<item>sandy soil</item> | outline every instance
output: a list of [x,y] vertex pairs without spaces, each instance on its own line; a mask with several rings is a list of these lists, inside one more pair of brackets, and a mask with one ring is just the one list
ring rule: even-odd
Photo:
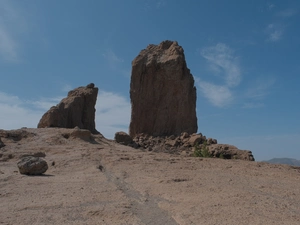
[[[257,224],[265,225],[272,224],[300,225],[300,167],[234,160],[208,159],[178,156],[162,153],[145,152],[117,144],[101,137],[101,135],[95,136],[95,141],[91,142],[66,136],[71,131],[67,129],[25,129],[32,134],[19,140],[13,140],[9,138],[1,138],[6,146],[0,149],[1,156],[0,161],[0,224],[108,224],[153,225],[230,224],[246,225]],[[41,151],[45,153],[49,168],[44,176],[28,176],[19,174],[16,163],[22,155]]]

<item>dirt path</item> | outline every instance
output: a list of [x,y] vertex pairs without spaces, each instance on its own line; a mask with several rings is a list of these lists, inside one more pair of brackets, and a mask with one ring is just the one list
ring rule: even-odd
[[113,183],[118,189],[124,193],[127,198],[130,199],[130,205],[128,208],[129,211],[139,219],[139,224],[152,225],[157,225],[161,224],[168,225],[177,225],[176,221],[169,215],[168,211],[163,210],[158,206],[158,202],[163,201],[163,200],[156,197],[152,197],[148,194],[143,195],[139,192],[131,185],[123,180],[127,175],[125,171],[122,177],[116,177],[112,172],[107,169],[103,169],[105,176],[107,177],[107,181]]

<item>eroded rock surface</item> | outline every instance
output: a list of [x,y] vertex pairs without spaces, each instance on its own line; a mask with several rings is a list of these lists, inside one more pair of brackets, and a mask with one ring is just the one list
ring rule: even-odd
[[164,41],[158,45],[149,45],[146,49],[142,50],[138,56],[132,61],[132,70],[130,88],[130,95],[132,107],[131,120],[129,134],[132,138],[141,133],[157,136],[179,135],[183,132],[190,134],[197,132],[196,101],[196,89],[194,85],[194,78],[187,67],[183,48],[175,41]]
[[51,107],[42,117],[38,124],[38,128],[53,127],[69,128],[73,128],[77,126],[81,129],[86,129],[90,131],[94,134],[100,133],[95,129],[95,106],[98,92],[98,88],[92,83],[84,87],[80,87],[73,90],[69,92],[67,97],[61,100],[61,102],[56,106]]

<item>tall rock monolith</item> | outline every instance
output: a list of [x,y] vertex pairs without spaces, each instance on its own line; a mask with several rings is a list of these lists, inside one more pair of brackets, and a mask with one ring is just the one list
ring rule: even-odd
[[99,133],[95,127],[95,105],[97,100],[98,88],[92,83],[84,87],[79,87],[69,92],[67,97],[61,100],[61,102],[56,106],[51,107],[42,117],[39,122],[38,128],[52,127],[71,128],[78,127],[81,129],[86,129],[90,131],[95,134]]
[[132,70],[130,88],[130,95],[132,107],[131,118],[129,133],[131,137],[135,137],[136,135],[141,133],[156,136],[179,135],[183,132],[191,134],[197,132],[196,101],[196,89],[194,85],[194,78],[187,67],[183,48],[175,41],[170,41],[166,40],[158,45],[149,45],[146,49],[142,50],[138,56],[132,61]]

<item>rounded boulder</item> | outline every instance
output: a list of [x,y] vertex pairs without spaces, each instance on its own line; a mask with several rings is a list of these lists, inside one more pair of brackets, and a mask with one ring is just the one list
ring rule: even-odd
[[28,156],[21,159],[17,164],[19,171],[21,174],[30,175],[40,175],[46,172],[48,168],[48,166],[47,162],[43,159],[39,157]]

